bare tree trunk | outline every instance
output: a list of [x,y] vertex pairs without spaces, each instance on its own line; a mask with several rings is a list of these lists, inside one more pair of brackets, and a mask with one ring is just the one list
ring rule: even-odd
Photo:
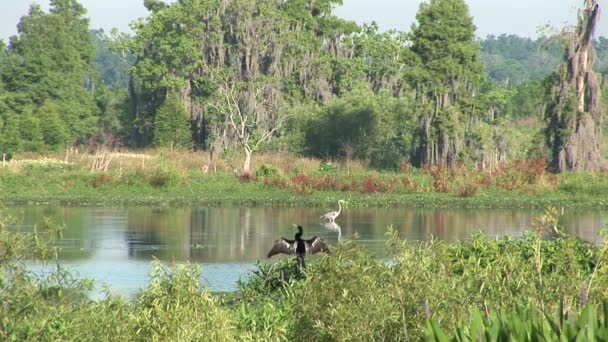
[[591,43],[592,37],[599,18],[599,7],[596,0],[588,0],[584,9],[580,10],[578,24],[574,32],[563,33],[568,44],[566,55],[566,62],[561,68],[558,80],[552,89],[553,105],[548,108],[548,120],[547,141],[552,150],[551,163],[555,171],[585,171],[602,170],[607,167],[601,151],[602,141],[603,111],[600,98],[601,92],[597,75],[592,69],[594,53]]
[[250,168],[251,160],[252,150],[246,147],[244,148],[245,152],[245,158],[243,166],[243,174],[250,174]]

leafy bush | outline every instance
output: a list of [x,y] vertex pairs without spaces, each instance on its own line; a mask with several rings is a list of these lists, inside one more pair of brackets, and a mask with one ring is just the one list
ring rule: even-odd
[[323,173],[334,174],[337,172],[337,167],[330,162],[328,161],[322,161],[319,166],[319,171]]
[[273,165],[269,164],[263,164],[259,166],[255,173],[255,177],[260,178],[274,177],[278,177],[282,174],[279,168]]
[[151,273],[151,281],[149,287],[144,289],[137,299],[136,306],[136,324],[137,338],[143,340],[166,341],[229,341],[233,340],[231,321],[226,311],[219,307],[217,299],[208,291],[200,291],[200,271],[198,267],[193,265],[173,265],[168,267],[156,262]]
[[176,168],[166,163],[162,163],[162,164],[149,171],[149,173],[145,173],[145,179],[151,186],[160,188],[165,187],[175,186],[181,184],[187,183],[189,179],[188,175],[184,172],[181,172]]

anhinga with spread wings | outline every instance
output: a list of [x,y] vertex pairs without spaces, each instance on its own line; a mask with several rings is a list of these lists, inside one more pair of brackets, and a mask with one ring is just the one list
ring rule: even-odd
[[344,200],[339,200],[338,202],[339,210],[337,211],[332,211],[325,214],[320,217],[321,220],[324,221],[328,221],[333,222],[340,214],[342,209],[341,204],[342,203],[344,203]]
[[304,260],[306,253],[311,254],[315,254],[319,252],[329,252],[328,246],[323,240],[316,236],[308,240],[302,239],[303,229],[301,225],[293,225],[297,227],[298,231],[295,235],[295,239],[293,240],[282,238],[275,241],[273,246],[267,256],[269,258],[278,254],[296,254],[299,267],[304,268],[305,266],[305,260]]

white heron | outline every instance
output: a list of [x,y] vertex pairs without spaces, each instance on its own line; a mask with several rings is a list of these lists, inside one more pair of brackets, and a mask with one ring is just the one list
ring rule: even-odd
[[332,222],[340,215],[342,208],[341,203],[345,203],[345,201],[343,200],[339,200],[338,202],[339,210],[337,211],[332,211],[325,214],[320,217],[321,220],[323,221],[327,221]]

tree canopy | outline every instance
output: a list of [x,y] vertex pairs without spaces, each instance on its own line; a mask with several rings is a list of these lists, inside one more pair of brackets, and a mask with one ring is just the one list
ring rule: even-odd
[[[333,10],[342,0],[217,0],[143,1],[150,15],[132,23],[133,35],[90,28],[85,9],[77,0],[52,0],[49,12],[34,4],[18,23],[18,34],[0,46],[0,152],[48,151],[79,144],[125,145],[130,147],[171,146],[221,151],[238,148],[247,155],[242,169],[247,170],[252,152],[265,149],[284,149],[305,155],[331,159],[358,158],[377,168],[399,168],[404,162],[417,165],[436,164],[475,163],[484,168],[515,157],[552,158],[549,151],[561,148],[566,125],[544,115],[555,109],[568,113],[567,93],[556,95],[556,74],[566,49],[559,35],[528,38],[505,34],[478,39],[473,19],[464,0],[428,0],[420,5],[410,32],[381,31],[376,23],[357,24],[337,17]],[[589,40],[589,62],[594,72],[608,72],[608,39],[601,37]],[[540,138],[543,121],[550,127],[543,142]],[[598,95],[604,90],[603,77],[597,77]],[[599,105],[605,100],[600,96],[593,97]]]

